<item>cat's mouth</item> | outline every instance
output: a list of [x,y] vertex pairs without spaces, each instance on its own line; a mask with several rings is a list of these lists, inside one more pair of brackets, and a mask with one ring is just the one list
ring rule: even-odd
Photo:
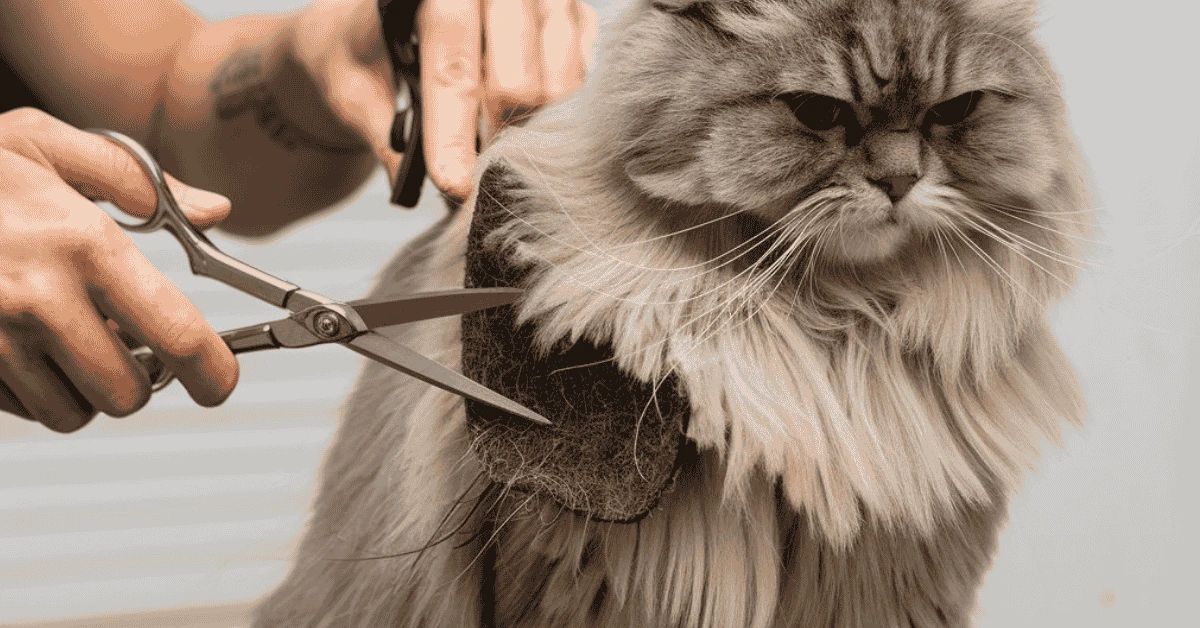
[[894,205],[890,202],[885,206],[880,205],[862,209],[849,209],[842,219],[844,223],[829,238],[828,250],[831,256],[840,261],[856,264],[879,262],[892,257],[910,241],[914,233],[914,227],[907,214],[909,210],[900,203]]

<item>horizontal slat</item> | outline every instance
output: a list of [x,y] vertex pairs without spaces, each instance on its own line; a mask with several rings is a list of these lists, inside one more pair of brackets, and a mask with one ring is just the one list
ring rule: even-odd
[[202,495],[189,494],[138,502],[119,501],[78,505],[64,504],[41,507],[0,515],[0,536],[25,536],[41,534],[67,533],[85,530],[93,531],[180,525],[211,522],[259,519],[307,512],[311,503],[313,482],[283,487],[276,486],[267,492],[213,493]]
[[[81,448],[66,440],[27,442],[25,447],[0,446],[0,489],[11,487],[33,488],[77,483],[84,479],[91,484],[108,483],[174,476],[232,475],[278,471],[314,473],[323,451],[332,434],[332,429],[312,427],[289,430],[263,430],[95,439],[81,440]],[[15,455],[5,458],[4,448]],[[161,441],[162,450],[151,449]]]
[[252,604],[241,603],[216,606],[210,605],[160,611],[98,615],[69,619],[15,623],[0,623],[0,628],[208,628],[249,628],[252,609]]
[[22,588],[35,585],[58,584],[110,578],[116,575],[127,577],[158,575],[163,576],[196,571],[206,568],[216,571],[254,559],[289,559],[291,540],[298,535],[307,519],[300,514],[265,519],[198,523],[173,526],[49,534],[0,539],[0,589]]
[[274,472],[247,475],[218,475],[191,477],[166,477],[125,482],[68,484],[43,487],[19,487],[0,489],[0,516],[15,516],[22,511],[40,508],[100,504],[149,502],[218,495],[243,495],[276,491],[301,491],[313,481],[310,473]]
[[192,453],[303,446],[324,444],[333,433],[330,427],[301,427],[269,430],[239,430],[207,433],[138,435],[118,437],[78,437],[70,440],[11,442],[0,443],[0,465],[21,461],[47,461],[67,459],[81,463],[84,458],[154,454]]
[[0,539],[0,564],[21,562],[39,558],[52,559],[68,556],[82,556],[118,552],[136,553],[148,550],[176,548],[194,545],[223,545],[268,537],[287,539],[299,531],[305,520],[304,516],[295,515],[265,519],[244,521],[226,521],[151,528],[140,528],[12,537]]
[[[289,561],[292,557],[302,524],[302,518],[293,526],[262,530],[253,527],[253,522],[223,522],[223,525],[246,524],[247,528],[216,538],[213,543],[194,538],[177,545],[132,546],[124,550],[90,551],[71,555],[39,557],[0,563],[0,590],[103,580],[159,577],[205,572],[218,573],[260,561]],[[138,528],[153,533],[155,528]]]
[[134,578],[128,578],[16,588],[0,590],[0,621],[11,622],[43,620],[177,607],[252,601],[281,581],[288,569],[287,561],[260,561],[251,565],[220,571]]

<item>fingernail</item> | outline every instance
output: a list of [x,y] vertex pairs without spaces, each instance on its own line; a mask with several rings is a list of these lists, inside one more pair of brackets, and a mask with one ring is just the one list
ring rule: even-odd
[[225,196],[205,190],[197,188],[189,188],[186,193],[186,203],[194,208],[208,210],[214,210],[223,208],[231,205],[231,201]]

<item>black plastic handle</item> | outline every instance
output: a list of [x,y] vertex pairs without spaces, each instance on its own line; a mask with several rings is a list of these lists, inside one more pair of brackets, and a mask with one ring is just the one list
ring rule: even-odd
[[423,150],[422,115],[418,42],[415,36],[416,16],[421,0],[379,0],[378,4],[384,38],[392,64],[397,88],[407,90],[408,107],[397,112],[391,130],[391,144],[393,149],[404,154],[393,186],[391,203],[411,208],[417,205],[427,172]]

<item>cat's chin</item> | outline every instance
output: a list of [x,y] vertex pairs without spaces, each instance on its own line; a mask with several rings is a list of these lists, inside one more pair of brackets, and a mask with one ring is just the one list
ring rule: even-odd
[[826,248],[827,254],[836,261],[852,264],[868,264],[886,261],[896,255],[913,237],[913,227],[903,221],[888,219],[869,226],[865,225],[852,229],[846,229],[836,237],[832,237]]

